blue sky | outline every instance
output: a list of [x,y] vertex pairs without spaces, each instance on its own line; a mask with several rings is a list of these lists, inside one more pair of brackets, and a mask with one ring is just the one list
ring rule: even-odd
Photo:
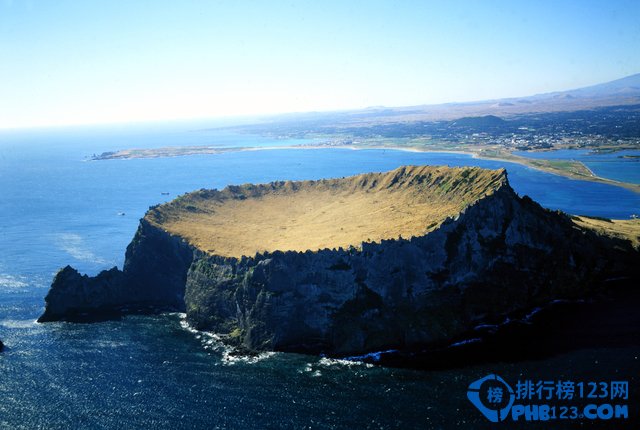
[[521,96],[591,85],[640,72],[640,1],[545,1],[346,1],[242,1],[188,1],[0,0],[0,128],[217,117],[300,111],[347,109],[381,105],[398,106]]

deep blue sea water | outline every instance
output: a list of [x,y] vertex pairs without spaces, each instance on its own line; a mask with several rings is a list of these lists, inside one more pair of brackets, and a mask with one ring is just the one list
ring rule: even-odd
[[613,374],[631,379],[640,374],[637,349],[586,350],[536,362],[476,366],[458,370],[430,372],[391,369],[293,354],[265,354],[255,359],[232,359],[210,335],[194,333],[184,326],[181,315],[134,316],[118,321],[90,324],[34,323],[42,310],[47,289],[55,271],[68,263],[89,274],[123,263],[124,251],[147,207],[199,188],[221,188],[228,184],[343,176],[370,171],[385,171],[405,164],[474,165],[493,168],[507,166],[512,185],[519,194],[527,194],[546,206],[571,213],[623,218],[640,211],[640,196],[621,188],[566,179],[512,164],[475,159],[461,154],[403,152],[388,150],[270,150],[158,159],[86,161],[91,154],[118,149],[185,145],[270,146],[303,143],[208,130],[204,126],[173,124],[155,127],[112,127],[0,132],[0,336],[7,348],[0,356],[0,428],[154,428],[158,429],[199,428],[260,429],[265,428],[484,428],[489,425],[469,403],[464,392],[471,381],[494,371],[513,380],[523,376],[588,378]]

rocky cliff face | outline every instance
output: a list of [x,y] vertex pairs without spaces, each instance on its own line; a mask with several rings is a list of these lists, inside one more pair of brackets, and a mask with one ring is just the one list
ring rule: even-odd
[[122,272],[115,267],[102,272],[94,277],[79,274],[74,268],[67,266],[56,274],[49,292],[45,299],[45,311],[38,321],[43,322],[61,320],[83,320],[106,317],[129,310],[158,309],[184,310],[184,294],[187,271],[198,251],[179,237],[173,236],[150,224],[143,218],[132,241],[127,248],[124,267]]
[[592,292],[608,277],[627,275],[637,255],[626,243],[601,238],[590,232],[577,229],[567,217],[545,210],[529,199],[521,199],[506,185],[497,192],[471,206],[455,220],[449,220],[438,229],[424,236],[363,245],[362,249],[309,252],[276,252],[243,259],[210,257],[197,260],[189,269],[185,299],[188,319],[196,328],[229,334],[229,339],[251,349],[269,349],[346,355],[391,348],[407,348],[453,338],[476,326],[517,310],[531,308],[559,298],[576,298]]
[[[186,309],[188,321],[196,328],[220,333],[230,343],[254,350],[275,350],[350,355],[391,348],[408,348],[451,339],[480,324],[492,322],[513,311],[529,309],[560,298],[576,298],[592,293],[611,277],[637,276],[638,253],[628,242],[599,236],[589,230],[577,227],[566,215],[546,210],[530,199],[517,197],[509,185],[504,172],[496,172],[500,180],[493,181],[489,192],[479,191],[476,199],[454,218],[448,218],[432,231],[406,239],[399,238],[363,243],[357,247],[311,251],[275,251],[240,257],[224,256],[203,252],[144,219],[128,250],[124,270],[111,269],[93,278],[83,277],[68,267],[59,272],[46,299],[47,307],[41,321],[64,319],[82,312],[93,312],[133,305],[152,305]],[[404,182],[409,186],[424,184],[425,171],[408,170],[398,174],[415,176]],[[465,178],[474,178],[467,172],[460,174],[455,187],[463,187]]]

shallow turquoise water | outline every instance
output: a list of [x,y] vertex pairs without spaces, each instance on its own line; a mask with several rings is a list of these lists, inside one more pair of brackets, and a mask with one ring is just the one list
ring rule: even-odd
[[[226,146],[270,145],[275,142],[257,137],[169,128],[171,132],[156,131],[71,130],[0,134],[0,337],[8,347],[0,356],[0,428],[320,428],[481,428],[489,426],[467,401],[465,391],[471,381],[494,371],[516,379],[520,374],[584,377],[617,375],[637,381],[640,368],[637,349],[582,351],[539,362],[487,365],[452,371],[424,372],[378,368],[292,354],[265,355],[255,362],[229,360],[224,349],[208,336],[196,334],[182,326],[179,314],[150,317],[132,316],[119,321],[90,324],[36,324],[49,283],[56,270],[68,263],[90,274],[123,262],[124,251],[147,207],[189,191],[237,183],[344,176],[369,171],[388,170],[404,164],[476,165],[497,168],[500,162],[473,159],[465,155],[373,150],[277,150],[142,160],[83,161],[87,155],[127,147],[151,147],[208,141]],[[517,193],[528,194],[546,206],[568,212],[613,217],[626,217],[638,211],[640,197],[624,189],[565,179],[515,165],[507,165],[511,182]]]
[[588,150],[559,150],[555,151],[534,152],[518,151],[514,152],[515,154],[531,158],[542,159],[556,159],[581,161],[597,175],[606,178],[631,183],[640,184],[640,155],[640,151],[636,150],[628,150],[611,153],[594,153]]

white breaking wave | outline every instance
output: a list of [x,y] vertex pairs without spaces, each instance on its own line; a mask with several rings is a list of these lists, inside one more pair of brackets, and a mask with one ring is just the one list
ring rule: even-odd
[[274,356],[278,353],[270,351],[264,352],[254,355],[248,355],[238,354],[237,350],[230,346],[226,345],[218,334],[211,332],[197,330],[191,327],[186,320],[186,313],[179,314],[181,327],[187,331],[194,334],[196,338],[200,341],[206,350],[214,351],[221,354],[221,361],[223,365],[232,365],[240,363],[253,364]]
[[222,360],[223,364],[228,365],[233,365],[239,363],[253,364],[272,357],[278,353],[272,351],[264,352],[260,353],[256,355],[239,355],[236,353],[234,354],[233,348],[226,348],[223,352]]
[[332,358],[322,357],[318,362],[319,365],[326,367],[337,367],[341,366],[350,367],[362,367],[371,368],[375,365],[366,362]]

